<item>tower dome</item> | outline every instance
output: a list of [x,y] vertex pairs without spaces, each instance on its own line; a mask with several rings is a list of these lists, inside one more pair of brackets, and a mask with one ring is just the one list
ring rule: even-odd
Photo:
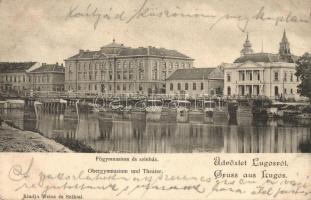
[[246,39],[243,45],[243,48],[240,52],[242,57],[243,56],[248,54],[252,54],[253,52],[252,46],[249,40],[248,33],[247,34]]

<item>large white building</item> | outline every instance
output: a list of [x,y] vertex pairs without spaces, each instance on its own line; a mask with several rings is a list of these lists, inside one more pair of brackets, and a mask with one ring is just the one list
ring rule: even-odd
[[269,53],[253,53],[252,45],[249,40],[248,35],[241,51],[241,57],[237,58],[234,63],[224,64],[224,95],[231,96],[266,96],[273,99],[278,97],[293,98],[299,98],[299,94],[297,92],[297,86],[299,83],[299,79],[295,75],[296,70],[295,67],[295,61],[299,58],[291,54],[290,47],[285,30],[280,44],[279,53],[275,54]]

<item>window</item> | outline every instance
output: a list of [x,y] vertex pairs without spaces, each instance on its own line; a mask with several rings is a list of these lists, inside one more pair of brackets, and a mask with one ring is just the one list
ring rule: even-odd
[[201,90],[204,90],[204,84],[205,83],[201,82]]
[[231,80],[231,74],[229,73],[227,73],[227,82],[230,82]]
[[117,90],[120,90],[120,86],[118,84],[117,86]]
[[97,90],[97,84],[94,85],[95,88],[93,89]]
[[188,90],[188,83],[185,83],[185,90]]
[[162,80],[165,80],[166,78],[166,71],[162,71]]
[[178,88],[176,89],[181,90],[181,84],[179,82],[177,86]]
[[121,72],[119,70],[117,73],[117,80],[120,80],[121,78]]
[[166,62],[164,62],[163,69],[164,70],[165,70],[166,72],[167,68],[168,63]]
[[279,79],[279,73],[278,72],[274,72],[274,81],[278,81]]
[[173,88],[173,83],[170,83],[170,89],[172,92]]
[[134,62],[130,62],[129,65],[129,69],[133,69],[134,64],[132,63]]
[[123,80],[127,80],[127,72],[125,70],[123,73]]
[[133,71],[130,71],[129,74],[129,80],[132,80],[133,78]]
[[138,75],[139,80],[143,80],[144,78],[144,73],[143,62],[139,62]]
[[287,80],[287,74],[288,73],[284,72],[284,82],[288,81]]
[[125,92],[126,88],[126,84],[123,84],[123,89]]
[[171,71],[173,69],[173,65],[172,62],[170,62],[169,61],[168,66]]
[[179,63],[176,62],[175,65],[175,69],[178,69],[179,67]]
[[101,80],[105,80],[105,72],[103,71],[101,71]]
[[123,69],[127,70],[128,66],[128,62],[126,60],[123,64]]
[[290,76],[290,81],[293,82],[293,73],[291,73]]
[[196,90],[196,83],[193,83],[193,90]]
[[227,90],[227,95],[230,96],[231,94],[231,87],[228,87]]
[[245,71],[239,71],[239,80],[241,81],[245,81]]
[[121,69],[121,63],[119,62],[117,62],[117,69]]
[[293,89],[290,90],[291,94],[293,94]]
[[109,80],[112,80],[113,78],[112,71],[110,71],[109,74]]
[[153,66],[152,73],[152,80],[157,80],[158,76],[157,78],[158,69],[157,71],[157,66]]
[[287,90],[288,89],[284,88],[284,94],[287,94]]

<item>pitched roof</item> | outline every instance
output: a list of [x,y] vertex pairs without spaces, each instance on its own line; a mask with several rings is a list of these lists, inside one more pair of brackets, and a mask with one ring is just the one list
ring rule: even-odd
[[292,63],[296,62],[296,61],[298,57],[293,55],[284,55],[268,53],[254,53],[250,54],[247,54],[238,58],[233,62],[236,63],[243,63],[247,61],[260,62],[285,62]]
[[[169,76],[167,80],[199,80],[215,78],[223,78],[223,74],[219,68],[193,68],[189,69],[178,69],[170,76]],[[215,75],[215,77],[210,75]]]
[[102,47],[99,51],[88,51],[79,50],[81,51],[77,54],[67,59],[94,59],[105,58],[111,56],[111,55],[116,56],[146,56],[167,57],[180,58],[185,59],[189,59],[193,60],[193,59],[175,50],[171,50],[163,48],[159,48],[148,46],[150,47],[144,47],[132,48],[123,46],[122,44],[120,45],[116,43],[112,43]]
[[65,68],[57,64],[41,64],[43,65],[38,68],[30,72],[31,73],[35,73],[50,72],[59,72],[64,73],[65,70],[63,69]]
[[36,64],[36,62],[0,62],[0,72],[3,73],[13,73],[22,72],[26,72],[26,70],[30,69],[32,66]]

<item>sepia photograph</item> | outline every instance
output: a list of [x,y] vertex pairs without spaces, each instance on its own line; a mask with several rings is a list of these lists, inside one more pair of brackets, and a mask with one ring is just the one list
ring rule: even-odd
[[307,0],[292,1],[240,0],[236,1],[222,0],[175,0],[95,1],[71,1],[0,0],[0,115],[0,152],[125,153],[311,153],[311,37],[311,2]]

